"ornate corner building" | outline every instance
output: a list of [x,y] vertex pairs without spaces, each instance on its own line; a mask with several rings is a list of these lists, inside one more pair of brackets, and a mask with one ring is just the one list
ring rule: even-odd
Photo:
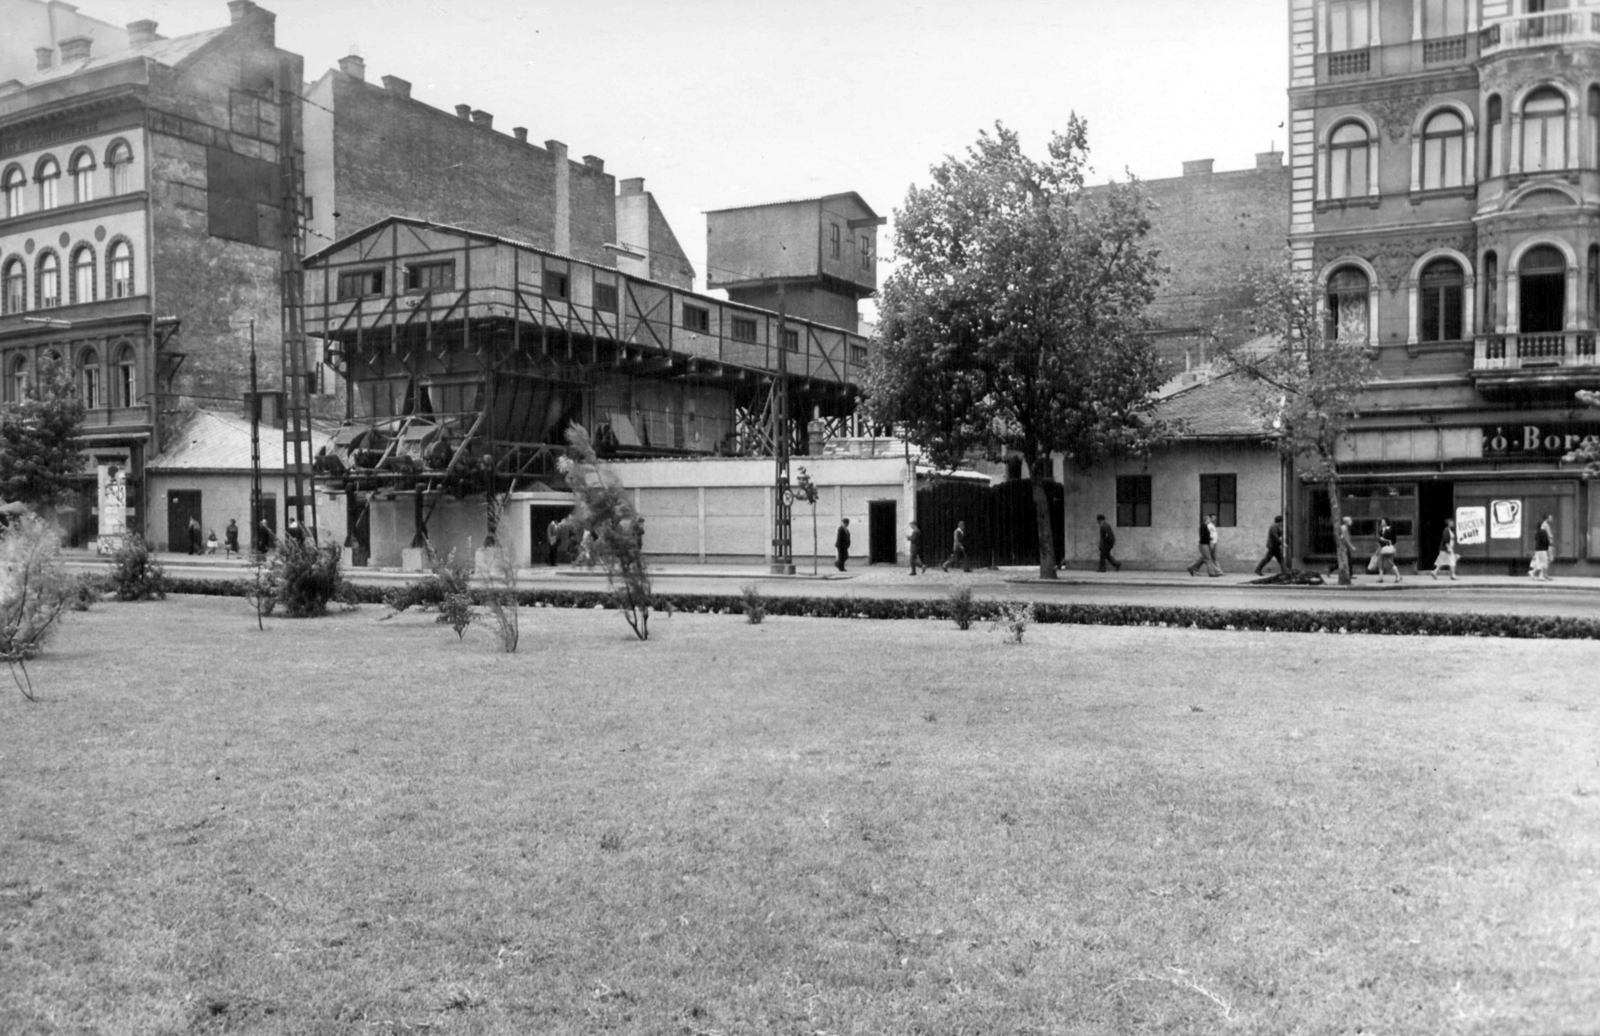
[[[1583,571],[1600,548],[1600,494],[1563,455],[1600,430],[1600,416],[1576,403],[1575,391],[1600,387],[1595,340],[1600,323],[1600,6],[1557,0],[1290,0],[1291,248],[1296,264],[1322,284],[1331,333],[1368,343],[1378,374],[1341,461],[1344,514],[1355,516],[1357,537],[1385,517],[1401,532],[1400,553],[1431,565],[1446,517],[1485,529],[1463,537],[1462,558],[1514,570],[1532,553],[1534,531],[1545,514],[1554,516],[1556,557]],[[1306,488],[1306,553],[1332,554],[1326,494]]]

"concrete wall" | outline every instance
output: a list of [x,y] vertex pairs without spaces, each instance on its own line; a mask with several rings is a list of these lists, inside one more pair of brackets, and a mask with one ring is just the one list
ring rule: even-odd
[[[248,549],[249,542],[251,481],[248,473],[199,473],[150,471],[148,478],[148,513],[144,529],[146,537],[159,550],[185,551],[185,544],[172,545],[168,542],[169,494],[170,490],[199,490],[201,494],[201,522],[206,533],[215,530],[220,541],[230,517],[238,521],[241,545]],[[321,540],[343,544],[346,534],[346,513],[342,500],[319,496],[316,526]],[[263,472],[263,496],[272,495],[276,513],[276,527],[280,533],[287,528],[288,510],[282,474]],[[307,524],[312,521],[307,507]]]
[[[1084,474],[1068,468],[1065,483],[1065,560],[1076,568],[1098,563],[1098,528],[1094,515],[1104,513],[1113,524],[1117,538],[1115,556],[1131,569],[1170,569],[1191,564],[1198,556],[1197,526],[1200,519],[1200,474],[1235,474],[1238,496],[1236,525],[1219,528],[1218,560],[1225,572],[1253,568],[1264,552],[1266,532],[1274,516],[1281,514],[1281,468],[1275,452],[1249,443],[1186,443],[1156,452],[1146,461],[1135,459],[1107,462]],[[1116,475],[1151,475],[1152,515],[1149,527],[1116,527]]]

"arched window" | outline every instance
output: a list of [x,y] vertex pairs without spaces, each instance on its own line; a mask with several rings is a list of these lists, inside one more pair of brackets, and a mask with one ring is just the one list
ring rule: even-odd
[[83,203],[93,200],[93,172],[95,168],[93,154],[86,149],[78,152],[73,156],[71,163],[71,172],[75,203]]
[[60,278],[59,260],[54,252],[46,251],[38,259],[38,286],[36,294],[40,308],[53,308],[61,305]]
[[113,406],[126,408],[135,406],[137,397],[136,354],[132,345],[124,342],[117,351]]
[[21,166],[13,166],[6,170],[3,181],[4,203],[4,213],[7,218],[23,215],[26,210],[25,198],[26,186],[26,176]]
[[1567,165],[1565,139],[1566,99],[1559,91],[1549,88],[1536,90],[1523,105],[1522,133],[1523,137],[1522,166],[1523,172],[1533,172],[1565,169]]
[[26,399],[29,383],[29,365],[25,355],[19,354],[10,361],[6,382],[6,397],[9,402],[20,402]]
[[95,301],[95,259],[92,248],[84,244],[74,252],[72,258],[72,288],[71,303],[78,304]]
[[1539,245],[1526,252],[1518,263],[1518,331],[1525,333],[1559,332],[1564,328],[1566,264],[1565,256],[1553,246]]
[[1483,302],[1483,315],[1482,330],[1488,333],[1494,333],[1497,329],[1499,319],[1498,314],[1499,291],[1498,276],[1498,260],[1496,252],[1490,251],[1485,252],[1481,268],[1483,275],[1481,279]]
[[1368,192],[1368,165],[1369,143],[1366,128],[1358,122],[1346,122],[1335,129],[1330,137],[1329,154],[1329,196],[1336,199],[1365,197]]
[[106,163],[110,171],[111,189],[112,195],[119,195],[131,192],[131,171],[132,157],[131,150],[126,142],[120,140],[113,143],[107,153]]
[[1464,296],[1465,276],[1459,264],[1450,259],[1435,259],[1424,268],[1419,278],[1419,339],[1424,342],[1459,341],[1464,337]]
[[13,258],[5,263],[0,279],[3,284],[3,312],[8,315],[26,311],[26,285],[27,277],[25,265],[22,260]]
[[1486,177],[1498,176],[1503,172],[1499,167],[1499,156],[1504,152],[1500,140],[1503,123],[1503,105],[1499,95],[1493,95],[1488,98],[1484,139],[1484,172]]
[[36,179],[39,185],[40,207],[41,211],[56,208],[58,201],[58,182],[60,178],[60,167],[54,157],[46,156],[37,167]]
[[134,289],[131,247],[126,240],[116,240],[110,248],[108,254],[109,298],[127,298],[133,294]]
[[85,348],[79,357],[78,381],[81,401],[86,409],[97,409],[104,405],[101,389],[101,372],[98,352],[92,348]]
[[1351,267],[1341,267],[1329,277],[1327,288],[1327,334],[1330,339],[1343,343],[1365,345],[1369,340],[1369,283],[1364,271]]
[[1432,115],[1424,125],[1422,137],[1422,187],[1429,190],[1462,186],[1465,181],[1465,125],[1460,115],[1453,111],[1445,110]]

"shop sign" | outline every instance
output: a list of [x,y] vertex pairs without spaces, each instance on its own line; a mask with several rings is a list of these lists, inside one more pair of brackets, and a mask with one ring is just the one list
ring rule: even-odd
[[1600,440],[1600,423],[1562,423],[1503,425],[1483,428],[1482,456],[1487,457],[1534,457],[1558,459],[1588,443]]
[[1521,500],[1492,500],[1489,508],[1490,518],[1489,535],[1491,539],[1522,539],[1522,529],[1523,505]]
[[1464,545],[1482,544],[1486,542],[1487,520],[1487,508],[1480,506],[1462,506],[1456,508],[1456,527],[1458,543]]

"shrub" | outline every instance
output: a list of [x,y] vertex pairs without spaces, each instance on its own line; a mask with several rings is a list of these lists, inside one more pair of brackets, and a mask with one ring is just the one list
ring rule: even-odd
[[1027,628],[1035,621],[1036,615],[1034,605],[1030,602],[1007,601],[999,604],[999,614],[991,621],[991,629],[1004,629],[1007,633],[1007,642],[1021,644]]
[[743,598],[743,608],[749,624],[761,624],[767,612],[766,603],[757,584],[752,583],[740,587]]
[[470,594],[464,593],[449,593],[441,604],[436,622],[450,626],[457,634],[459,639],[464,639],[465,630],[477,619]]
[[601,467],[585,429],[575,425],[568,430],[569,453],[558,462],[575,499],[574,516],[580,525],[594,535],[593,554],[606,570],[612,601],[639,640],[649,639],[648,618],[653,604],[653,588],[643,553],[644,520],[633,507],[619,481],[609,471]]
[[333,543],[322,545],[285,536],[279,538],[269,557],[265,580],[265,591],[275,608],[281,608],[285,615],[292,618],[325,616],[329,602],[338,599],[343,581],[341,548]]
[[37,701],[26,668],[26,661],[37,654],[62,613],[77,593],[77,584],[60,561],[57,531],[45,521],[32,514],[13,520],[0,534],[0,657],[9,665],[20,692],[30,701]]
[[107,574],[94,572],[80,572],[73,581],[72,593],[68,603],[72,611],[86,611],[106,594],[114,589],[113,579]]
[[948,597],[950,617],[961,631],[969,630],[977,616],[977,610],[971,587],[967,585],[958,585],[950,590]]
[[[494,624],[498,640],[504,653],[516,653],[520,636],[517,579],[514,562],[505,548],[497,544],[486,547],[485,556],[488,561],[488,570],[483,574],[488,584],[482,596]],[[502,501],[498,500],[493,504],[495,519],[499,518]]]
[[470,572],[455,563],[455,553],[453,549],[442,561],[436,561],[430,574],[414,582],[384,590],[381,599],[386,606],[397,612],[404,611],[411,607],[426,608],[442,608],[448,596],[470,595]]
[[168,591],[169,583],[164,567],[152,554],[148,543],[138,535],[127,535],[112,556],[113,565],[110,576],[118,601],[135,601],[163,599]]

